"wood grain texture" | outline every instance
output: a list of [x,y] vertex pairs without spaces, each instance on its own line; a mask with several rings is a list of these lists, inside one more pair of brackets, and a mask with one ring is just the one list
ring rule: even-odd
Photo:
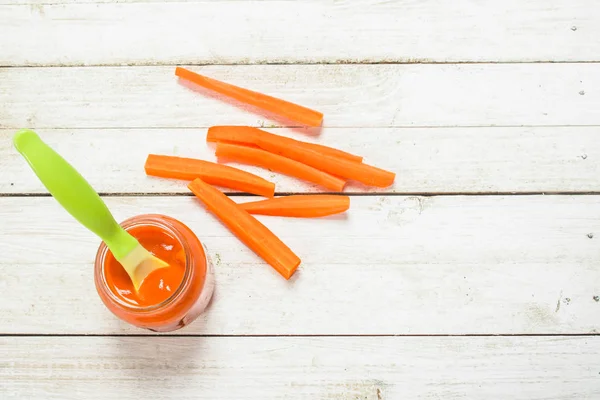
[[[599,193],[600,79],[600,3],[590,0],[479,1],[219,0],[0,0],[0,294],[0,398],[5,399],[207,398],[230,399],[445,399],[588,400],[600,398],[600,299],[600,195],[403,197],[406,193]],[[219,124],[246,124],[336,147],[365,156],[366,161],[398,173],[395,186],[377,191],[351,184],[347,192],[371,192],[371,196],[353,196],[348,214],[314,220],[258,216],[303,259],[300,270],[287,282],[235,238],[191,196],[169,196],[186,192],[185,183],[144,176],[143,163],[148,152],[214,159],[212,148],[203,143],[207,126]],[[173,216],[188,224],[206,244],[216,272],[216,293],[206,314],[169,338],[128,326],[108,312],[94,290],[92,264],[99,241],[75,222],[51,197],[25,196],[46,192],[10,144],[14,131],[30,126],[78,168],[100,192],[119,195],[104,198],[118,219],[155,211]],[[325,114],[324,130],[283,129],[291,124],[176,81],[174,65],[190,66],[193,71],[320,110]],[[267,171],[243,166],[277,183],[278,192],[316,192],[322,189]]]
[[599,370],[596,356],[600,350],[600,337],[546,338],[493,337],[479,338],[429,337],[337,338],[172,338],[81,337],[74,338],[46,337],[42,338],[0,338],[0,381],[5,399],[96,399],[117,398],[125,400],[142,398],[165,399],[177,398],[246,399],[349,399],[374,400],[397,399],[490,399],[541,400],[594,399],[600,397]]
[[[324,127],[501,126],[600,125],[600,96],[593,89],[600,86],[600,64],[578,64],[394,65],[281,65],[190,67],[193,71],[291,101],[324,112]],[[88,68],[0,68],[0,128],[158,128],[177,127],[198,128],[219,124],[264,126],[290,126],[285,122],[274,120],[245,107],[205,95],[177,80],[173,67],[92,67]]]
[[410,1],[348,0],[275,1],[141,2],[129,3],[65,4],[39,4],[48,0],[18,0],[32,5],[0,5],[0,27],[6,30],[0,37],[0,65],[8,66],[148,64],[152,65],[181,63],[202,64],[381,62],[469,62],[598,61],[600,52],[600,5],[595,0],[537,0],[524,3],[518,0],[465,0],[450,2],[442,0]]
[[[458,193],[529,192],[591,192],[600,190],[600,127],[538,127],[534,128],[326,128],[317,136],[312,130],[264,129],[271,132],[311,142],[323,144],[365,156],[365,162],[396,172],[397,178],[391,187],[380,189],[350,183],[344,190],[349,193]],[[218,161],[214,154],[214,145],[205,143],[206,129],[39,129],[40,136],[79,170],[98,192],[105,193],[189,193],[186,181],[163,179],[146,176],[143,165],[149,153],[172,155]],[[48,193],[44,187],[11,144],[15,129],[0,130],[0,193]],[[227,162],[227,164],[252,172],[274,182],[278,192],[325,192],[325,188],[260,168]],[[121,154],[116,144],[127,155]]]
[[[105,199],[118,220],[142,213],[163,213],[179,219],[192,228],[204,242],[215,265],[216,281],[215,297],[205,316],[176,334],[236,335],[367,334],[496,334],[597,333],[600,322],[599,252],[597,242],[600,229],[600,196],[471,196],[431,197],[353,197],[347,215],[312,220],[258,217],[302,258],[303,263],[289,283],[242,244],[192,197],[114,197]],[[95,291],[92,276],[92,264],[99,241],[76,223],[52,198],[4,198],[0,198],[0,290],[4,298],[0,313],[0,333],[21,334],[82,334],[149,333],[122,324],[103,307]],[[236,202],[250,199],[236,197]]]

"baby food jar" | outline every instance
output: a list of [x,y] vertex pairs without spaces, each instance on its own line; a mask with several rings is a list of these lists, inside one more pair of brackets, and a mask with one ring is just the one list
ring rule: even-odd
[[167,216],[155,214],[147,214],[133,217],[124,221],[120,225],[137,239],[148,250],[171,265],[167,268],[181,268],[182,278],[178,287],[169,288],[169,297],[157,304],[146,304],[136,299],[136,293],[127,274],[114,257],[103,241],[100,245],[96,255],[94,278],[97,291],[105,306],[117,317],[135,326],[158,332],[167,332],[181,328],[190,323],[200,315],[208,305],[214,290],[214,276],[212,264],[208,258],[203,245],[192,231],[180,221]]

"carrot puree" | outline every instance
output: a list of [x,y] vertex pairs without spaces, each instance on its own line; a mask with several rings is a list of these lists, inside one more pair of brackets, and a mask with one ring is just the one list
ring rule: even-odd
[[162,260],[170,264],[168,268],[162,268],[154,271],[145,278],[137,294],[127,273],[110,252],[107,254],[104,271],[107,286],[114,295],[132,306],[143,307],[158,305],[173,295],[181,283],[185,274],[185,252],[180,242],[167,232],[158,227],[145,225],[132,228],[128,231],[138,240],[143,247]]

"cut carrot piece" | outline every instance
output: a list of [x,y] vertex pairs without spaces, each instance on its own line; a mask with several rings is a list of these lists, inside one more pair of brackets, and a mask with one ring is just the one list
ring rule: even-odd
[[363,161],[363,157],[351,154],[341,150],[326,146],[318,144],[303,142],[292,139],[293,140],[302,147],[316,151],[322,154],[327,155],[333,157],[340,158],[359,163]]
[[322,124],[323,114],[317,111],[277,98],[236,86],[201,75],[181,67],[176,67],[176,76],[208,89],[242,102],[279,115],[291,120],[296,121],[309,126],[319,126]]
[[355,162],[323,154],[308,148],[291,144],[280,137],[261,130],[249,130],[245,128],[239,131],[233,126],[228,127],[211,127],[208,132],[207,141],[213,141],[217,138],[259,146],[263,149],[297,161],[342,178],[355,180],[369,186],[386,187],[392,185],[395,179],[395,173],[362,163]]
[[335,191],[342,191],[346,183],[344,180],[294,160],[260,149],[241,145],[222,143],[218,143],[216,149],[216,157],[225,157],[237,162],[258,166],[274,171],[314,183]]
[[273,197],[275,189],[274,183],[268,181],[258,176],[236,168],[203,160],[171,156],[150,154],[147,158],[145,165],[146,174],[157,177],[177,179],[192,181],[197,178],[201,178],[208,183],[258,195],[268,197]]
[[316,151],[322,154],[330,156],[350,160],[348,161],[362,162],[363,157],[351,154],[341,150],[322,145],[304,142],[274,134],[253,127],[245,126],[214,126],[208,129],[207,138],[207,142],[227,142],[251,144],[247,141],[257,135],[267,135],[273,140],[278,140],[284,145],[292,145]]
[[344,212],[349,209],[350,203],[350,197],[342,195],[294,195],[243,203],[238,203],[239,206],[251,214],[257,214],[274,216],[310,218],[326,216]]
[[205,205],[207,209],[217,216],[234,234],[252,250],[268,263],[285,278],[289,279],[295,272],[301,261],[298,256],[273,233],[255,218],[219,190],[199,179],[196,179],[187,186]]

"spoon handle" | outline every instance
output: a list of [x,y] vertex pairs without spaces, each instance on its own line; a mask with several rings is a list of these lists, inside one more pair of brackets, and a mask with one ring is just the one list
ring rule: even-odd
[[35,132],[24,128],[15,134],[13,140],[14,146],[27,161],[34,172],[53,197],[59,202],[62,207],[84,226],[101,238],[109,247],[118,260],[138,245],[137,240],[125,232],[116,221],[101,198],[83,177],[63,158],[44,142],[40,138]]

